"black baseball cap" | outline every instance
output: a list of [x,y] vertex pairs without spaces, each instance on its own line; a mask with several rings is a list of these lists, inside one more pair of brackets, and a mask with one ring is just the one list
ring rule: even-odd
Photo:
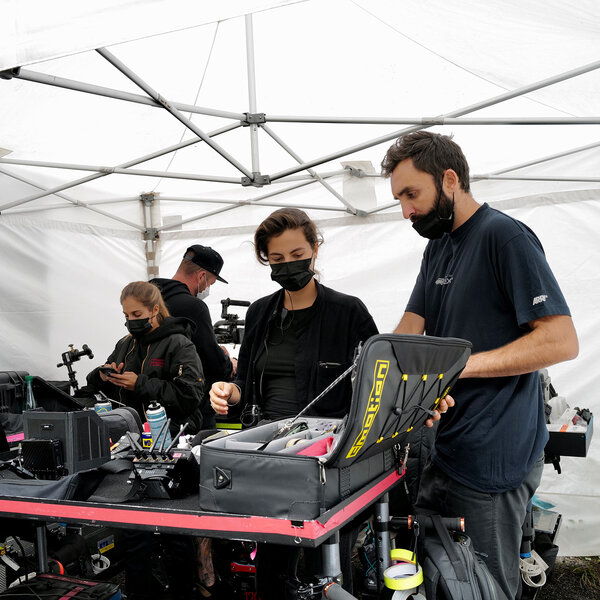
[[223,266],[224,262],[220,254],[210,247],[199,245],[193,245],[187,249],[183,259],[189,260],[202,268],[216,276],[216,279],[224,283],[228,283],[226,280],[219,276],[219,274]]

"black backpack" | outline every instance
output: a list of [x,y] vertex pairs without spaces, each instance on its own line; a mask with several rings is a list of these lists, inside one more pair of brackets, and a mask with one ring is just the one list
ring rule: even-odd
[[419,561],[423,569],[425,593],[427,600],[508,600],[506,595],[492,575],[481,557],[474,552],[470,538],[463,533],[455,532],[449,533],[438,514],[425,517],[418,517],[423,525],[425,520],[431,520],[425,527],[421,526],[420,553]]

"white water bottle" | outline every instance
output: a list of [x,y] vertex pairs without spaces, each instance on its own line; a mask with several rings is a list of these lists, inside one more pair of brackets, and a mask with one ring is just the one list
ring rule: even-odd
[[[157,402],[151,402],[146,411],[147,420],[150,426],[150,430],[152,435],[153,445],[154,449],[156,450],[162,447],[165,449],[170,445],[172,440],[168,427],[163,427],[167,420],[167,417],[165,408]],[[159,439],[159,434],[162,428],[163,431]]]

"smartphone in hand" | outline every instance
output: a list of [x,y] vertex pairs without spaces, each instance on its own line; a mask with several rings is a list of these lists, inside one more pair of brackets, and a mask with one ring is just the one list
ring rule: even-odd
[[100,365],[99,370],[106,375],[109,375],[118,374],[119,372],[111,366],[101,366]]

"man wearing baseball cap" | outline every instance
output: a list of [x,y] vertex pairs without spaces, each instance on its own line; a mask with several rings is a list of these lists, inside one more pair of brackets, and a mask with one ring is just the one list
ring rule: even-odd
[[[216,281],[229,283],[219,275],[224,263],[220,254],[211,247],[200,245],[193,245],[187,249],[179,266],[172,279],[155,278],[151,282],[159,287],[166,305],[171,315],[178,317],[187,317],[197,325],[192,337],[203,366],[205,378],[206,391],[210,390],[212,383],[223,380],[230,380],[235,372],[235,366],[230,358],[226,349],[218,345],[214,333],[209,310],[203,300],[208,296],[210,288]],[[215,419],[214,411],[209,406],[204,418],[203,429],[214,427]]]

